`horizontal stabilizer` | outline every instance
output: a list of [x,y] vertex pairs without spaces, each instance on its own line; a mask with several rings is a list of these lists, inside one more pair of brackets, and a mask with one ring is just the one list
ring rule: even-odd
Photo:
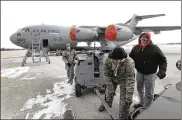
[[135,27],[136,29],[136,31],[140,32],[138,33],[145,32],[154,32],[155,34],[159,34],[161,30],[162,31],[166,31],[177,30],[181,29],[181,26],[142,26],[140,27],[139,26]]
[[146,15],[140,16],[136,16],[136,18],[141,19],[145,19],[152,18],[156,17],[165,16],[165,14],[157,14],[155,15]]
[[133,25],[131,26],[136,26],[138,22],[144,19],[152,18],[156,17],[165,16],[165,14],[161,14],[147,15],[139,16],[135,14],[134,14],[132,18],[125,23],[126,24]]

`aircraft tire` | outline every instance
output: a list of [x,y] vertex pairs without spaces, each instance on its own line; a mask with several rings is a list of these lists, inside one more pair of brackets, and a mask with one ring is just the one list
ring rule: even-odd
[[80,97],[81,95],[81,85],[79,84],[75,84],[75,93],[76,97]]
[[22,61],[22,67],[24,67],[24,63]]

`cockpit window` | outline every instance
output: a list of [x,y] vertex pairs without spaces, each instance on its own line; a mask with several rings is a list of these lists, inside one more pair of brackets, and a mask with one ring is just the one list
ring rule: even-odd
[[30,29],[28,28],[22,28],[24,29],[20,29],[17,31],[26,32],[30,32]]
[[29,28],[25,28],[25,32],[30,32],[30,29]]
[[25,32],[25,31],[24,27],[21,31],[21,32]]

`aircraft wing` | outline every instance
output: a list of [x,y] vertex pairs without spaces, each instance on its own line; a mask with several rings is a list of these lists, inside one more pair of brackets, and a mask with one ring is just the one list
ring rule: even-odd
[[93,29],[94,31],[94,28],[97,32],[98,33],[104,33],[106,28],[107,27],[95,26],[78,26],[81,28]]
[[161,30],[162,31],[168,31],[181,29],[181,26],[144,26],[138,27],[140,26],[136,27],[138,26],[134,27],[136,28],[136,31],[143,32],[154,32],[155,34],[159,34]]

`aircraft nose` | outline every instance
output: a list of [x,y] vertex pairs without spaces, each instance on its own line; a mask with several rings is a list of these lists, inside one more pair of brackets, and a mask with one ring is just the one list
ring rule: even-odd
[[10,41],[15,44],[16,39],[15,38],[15,33],[10,36]]

